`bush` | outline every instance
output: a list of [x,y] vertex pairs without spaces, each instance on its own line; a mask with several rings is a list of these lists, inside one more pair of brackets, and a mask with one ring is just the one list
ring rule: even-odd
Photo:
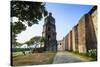
[[43,52],[44,50],[44,48],[12,48],[12,52],[17,52],[24,51],[28,51],[32,50],[32,52]]
[[12,48],[12,52],[16,52],[25,51],[29,51],[31,49],[29,48]]
[[44,51],[44,48],[36,48],[31,52],[36,53],[40,53]]
[[78,51],[74,51],[73,53],[78,54],[82,56],[90,57],[94,59],[92,60],[97,60],[97,50],[95,49],[91,49],[90,51],[89,49],[87,53],[79,53]]
[[88,56],[96,59],[97,57],[97,50],[96,49],[95,49],[88,50],[87,56],[88,54]]

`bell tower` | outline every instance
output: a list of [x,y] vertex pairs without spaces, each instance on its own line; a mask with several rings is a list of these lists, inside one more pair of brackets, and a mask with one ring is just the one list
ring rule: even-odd
[[45,49],[45,51],[57,51],[57,44],[56,35],[56,31],[55,20],[52,16],[52,13],[49,13],[49,16],[46,17],[44,21],[45,22],[43,26],[43,30],[42,35],[45,39],[44,45]]

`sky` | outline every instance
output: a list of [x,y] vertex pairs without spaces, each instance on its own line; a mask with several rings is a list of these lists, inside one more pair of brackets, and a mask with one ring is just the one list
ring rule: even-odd
[[[79,20],[82,16],[90,11],[93,6],[94,5],[82,5],[72,4],[68,4],[54,3],[46,3],[45,8],[46,6],[47,11],[52,13],[52,15],[55,19],[56,23],[55,21],[56,26],[57,38],[57,40],[59,40],[63,39],[64,35],[65,37],[69,31],[77,24]],[[39,20],[39,24],[35,24],[31,27],[29,27],[24,31],[21,33],[17,35],[17,42],[24,43],[26,41],[31,40],[29,39],[35,36],[42,36],[43,25],[44,23],[44,17],[40,22]]]

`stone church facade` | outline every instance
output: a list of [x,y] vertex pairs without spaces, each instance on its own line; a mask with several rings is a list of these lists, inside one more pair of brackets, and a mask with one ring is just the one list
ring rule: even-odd
[[56,33],[56,29],[55,20],[52,16],[52,13],[49,13],[49,16],[46,17],[44,21],[45,21],[44,25],[43,26],[43,30],[42,35],[45,39],[44,45],[45,51],[57,51],[57,46]]

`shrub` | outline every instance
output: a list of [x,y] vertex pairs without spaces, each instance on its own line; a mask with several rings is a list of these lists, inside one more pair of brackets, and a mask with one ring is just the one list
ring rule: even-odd
[[15,52],[26,51],[30,50],[30,48],[12,48],[12,51]]
[[25,51],[29,51],[32,50],[32,52],[43,52],[44,50],[44,48],[12,48],[12,52],[18,52],[23,51],[21,52]]
[[97,57],[97,50],[96,49],[95,49],[88,50],[87,56],[88,54],[88,56],[96,59]]

